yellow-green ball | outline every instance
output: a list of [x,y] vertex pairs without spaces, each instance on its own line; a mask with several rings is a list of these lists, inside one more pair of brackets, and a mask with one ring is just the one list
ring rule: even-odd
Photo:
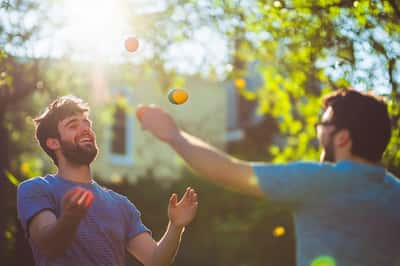
[[179,105],[184,103],[188,100],[189,96],[186,90],[180,89],[171,89],[168,93],[168,98],[171,103]]

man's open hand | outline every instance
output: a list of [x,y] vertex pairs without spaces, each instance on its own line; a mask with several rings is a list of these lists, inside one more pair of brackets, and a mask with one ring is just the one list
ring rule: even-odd
[[173,193],[170,198],[168,209],[168,217],[172,224],[179,227],[183,227],[189,224],[194,218],[196,214],[198,205],[197,194],[194,189],[188,187],[185,192],[180,201],[178,203],[178,198],[177,194]]

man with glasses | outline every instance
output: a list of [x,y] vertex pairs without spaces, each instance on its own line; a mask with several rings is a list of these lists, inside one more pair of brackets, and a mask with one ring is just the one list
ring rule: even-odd
[[400,194],[400,185],[395,176],[388,172],[379,164],[391,134],[391,126],[386,104],[383,100],[371,95],[349,89],[335,92],[323,99],[324,112],[321,120],[316,127],[318,138],[322,147],[320,162],[296,162],[283,164],[257,163],[238,160],[218,150],[199,139],[179,129],[171,116],[160,108],[153,106],[140,106],[137,111],[137,116],[143,128],[171,146],[192,168],[207,179],[230,187],[253,196],[266,198],[290,206],[295,219],[297,255],[297,264],[304,266],[313,265],[322,257],[330,259],[328,265],[352,265],[372,266],[395,265],[400,262],[400,254],[397,249],[400,243],[400,214],[399,210]]

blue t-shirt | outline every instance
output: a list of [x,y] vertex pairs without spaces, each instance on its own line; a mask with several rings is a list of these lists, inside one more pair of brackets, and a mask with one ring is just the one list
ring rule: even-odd
[[[124,196],[100,186],[94,181],[86,184],[73,182],[54,175],[48,175],[44,177],[38,177],[24,181],[18,187],[17,199],[18,211],[18,217],[27,236],[31,245],[36,265],[44,266],[51,265],[66,265],[64,266],[79,265],[89,266],[92,265],[125,265],[127,243],[132,238],[143,232],[151,233],[142,223],[138,209]],[[31,219],[41,211],[46,209],[50,210],[55,214],[57,218],[60,217],[62,199],[65,193],[76,186],[85,188],[93,192],[94,199],[86,215],[81,221],[77,230],[75,238],[63,255],[54,259],[50,259],[41,253],[33,242],[29,237],[28,225]]]
[[253,170],[261,187],[267,198],[277,203],[282,203],[293,208],[295,222],[297,257],[297,265],[304,266],[317,265],[325,259],[325,265],[348,266],[377,266],[400,265],[400,184],[398,179],[381,167],[347,161],[341,161],[336,164],[324,163],[300,162],[285,164],[269,164],[253,163]]

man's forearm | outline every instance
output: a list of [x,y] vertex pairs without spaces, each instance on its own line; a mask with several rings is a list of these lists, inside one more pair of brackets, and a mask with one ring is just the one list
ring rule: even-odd
[[179,135],[169,143],[174,150],[187,162],[192,169],[211,181],[224,184],[234,188],[240,188],[244,179],[252,176],[252,171],[251,166],[247,163],[234,158],[220,151],[199,139],[185,132],[181,131]]
[[76,232],[79,225],[79,221],[76,221],[62,217],[54,223],[43,227],[40,231],[40,235],[37,243],[40,249],[44,254],[50,258],[54,258],[58,256],[63,254],[68,247],[76,236]]
[[184,231],[184,227],[176,226],[169,222],[166,232],[157,244],[157,246],[153,254],[150,265],[145,266],[160,266],[171,265],[176,255],[181,239],[182,234]]

